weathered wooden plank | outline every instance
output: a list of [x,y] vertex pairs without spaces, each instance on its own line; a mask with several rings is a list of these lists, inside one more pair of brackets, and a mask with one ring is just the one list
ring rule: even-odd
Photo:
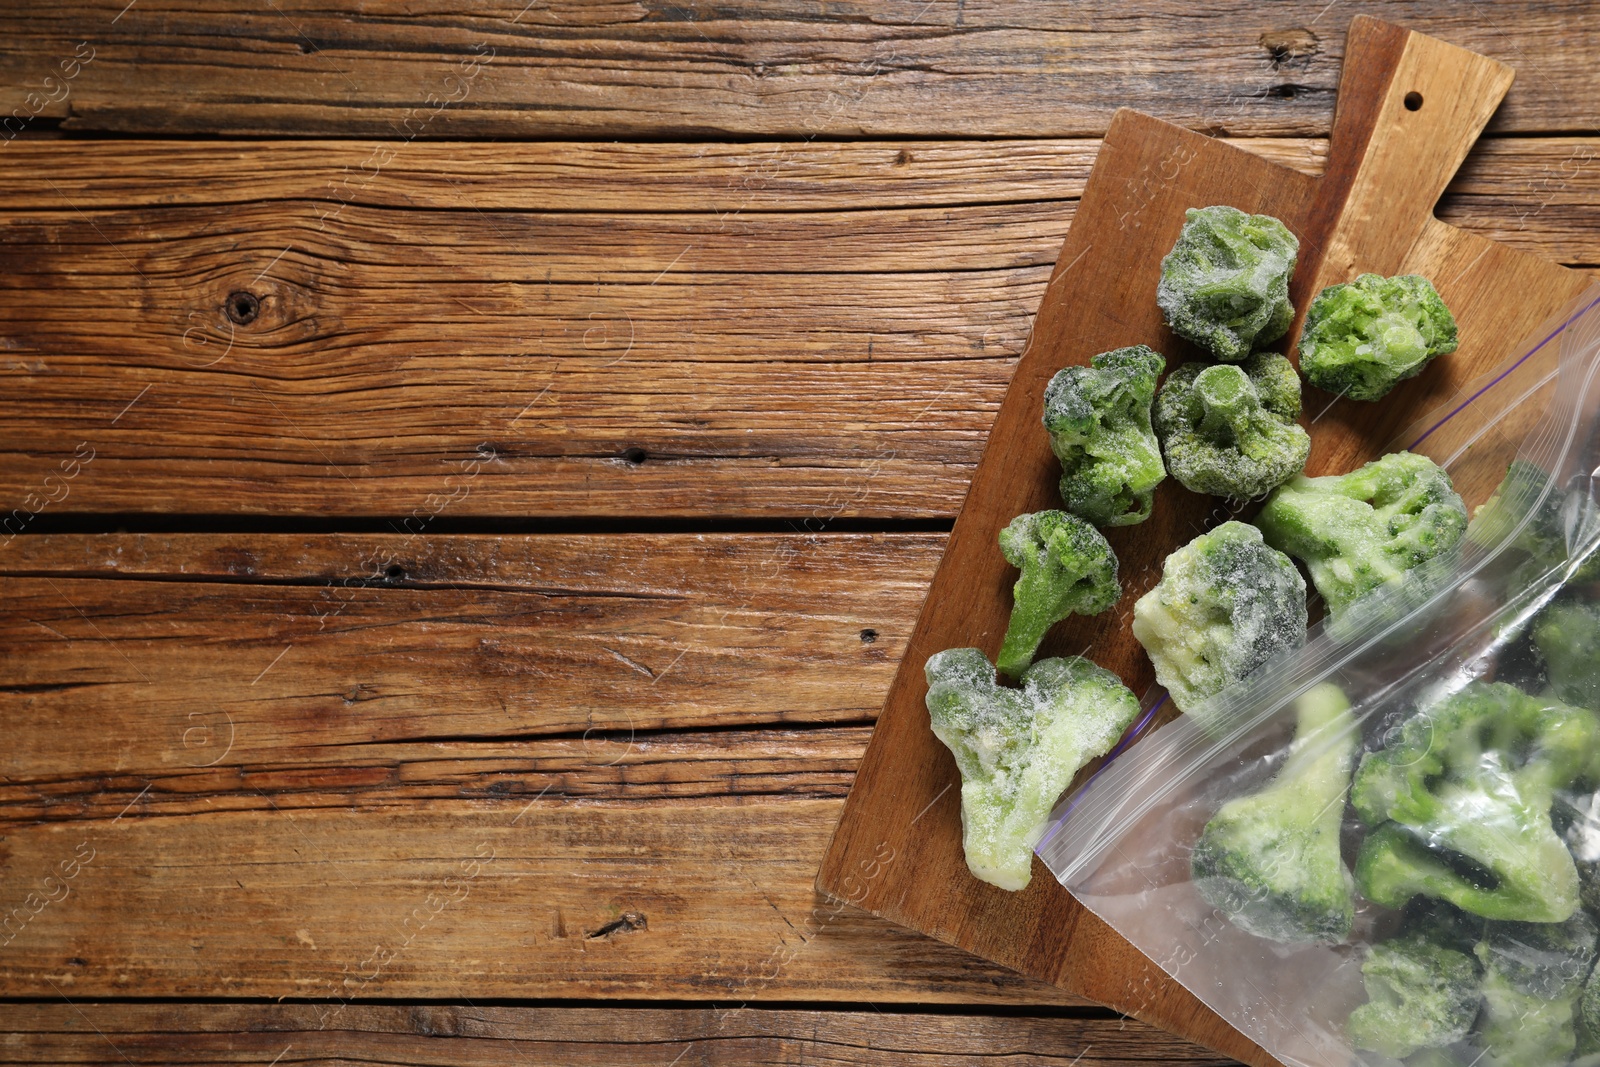
[[857,723],[873,716],[943,538],[937,535],[617,535],[601,536],[367,536],[21,535],[0,551],[0,718],[8,729],[0,769],[0,996],[67,996],[606,997],[1080,1003],[1072,998],[821,899],[811,882],[868,732],[864,724],[803,730],[727,728],[780,722]]
[[[417,741],[567,736],[581,750],[616,758],[640,731],[800,722],[862,723],[874,717],[943,544],[943,535],[649,535],[417,536],[22,535],[0,548],[0,647],[0,717],[9,729],[0,774],[15,781],[104,775],[120,777],[188,774],[200,768],[359,766],[385,744]],[[95,722],[94,744],[63,744],[63,722]]]
[[1042,0],[897,0],[888,4],[771,2],[512,0],[416,5],[399,0],[364,5],[360,17],[301,0],[246,11],[223,1],[143,0],[124,13],[124,0],[64,5],[28,0],[8,5],[0,19],[0,84],[11,86],[2,113],[53,119],[74,130],[540,138],[716,135],[843,136],[1064,136],[1101,134],[1115,108],[1129,104],[1193,128],[1285,136],[1327,132],[1347,22],[1356,13],[1374,14],[1500,59],[1524,71],[1497,124],[1517,132],[1586,129],[1600,80],[1587,58],[1600,47],[1595,11],[1585,2],[1454,3],[1430,0],[1326,4],[1326,0],[1196,7],[1177,3],[1063,5]]
[[694,732],[649,733],[626,729],[588,731],[575,738],[432,740],[265,747],[245,760],[223,750],[229,731],[219,715],[202,713],[189,721],[184,732],[164,739],[181,759],[162,766],[124,766],[110,772],[84,768],[104,754],[101,744],[81,746],[94,753],[83,759],[63,750],[28,753],[8,762],[0,789],[0,823],[18,824],[114,818],[135,802],[143,815],[169,817],[228,811],[303,811],[317,809],[408,810],[448,800],[525,801],[538,797],[575,802],[616,801],[640,803],[844,798],[870,734],[867,726],[819,727],[797,730],[772,727]]
[[[475,209],[484,211],[677,212],[726,215],[759,212],[1016,203],[1077,198],[1100,142],[1082,138],[1038,140],[714,143],[650,142],[448,142],[231,140],[180,142],[155,140],[71,141],[18,139],[0,152],[0,172],[10,210],[214,204],[293,200],[399,208]],[[1235,138],[1233,144],[1309,173],[1320,170],[1327,142],[1308,138]],[[1588,144],[1586,138],[1529,139],[1518,144]]]
[[332,809],[216,810],[166,818],[137,798],[118,816],[5,825],[0,833],[7,896],[0,908],[0,996],[209,996],[325,999],[616,997],[662,999],[1083,1003],[1072,996],[824,899],[811,883],[843,801],[763,798],[645,804],[567,799],[453,800],[368,809],[356,794]]
[[[336,219],[350,206],[490,212],[586,212],[589,225],[641,225],[637,219],[594,219],[593,214],[688,213],[676,237],[704,224],[698,216],[717,215],[714,237],[735,233],[767,238],[770,212],[861,212],[845,222],[890,230],[863,209],[946,208],[1075,201],[1101,142],[1093,139],[984,141],[712,143],[377,143],[357,141],[97,142],[18,141],[0,152],[0,171],[10,211],[316,202]],[[1438,206],[1441,219],[1566,264],[1600,264],[1600,137],[1488,138],[1479,142]],[[1320,174],[1326,155],[1326,140],[1299,138],[1231,138],[1229,143],[1305,173]],[[917,247],[953,249],[976,217],[924,215]],[[861,250],[834,242],[824,249],[792,245],[786,250],[832,270]],[[1057,239],[1052,229],[1028,235],[1042,246]],[[1031,265],[1045,252],[1012,248]],[[1054,220],[1070,219],[1070,206],[1057,206]],[[703,265],[696,260],[672,264],[689,272]],[[796,270],[787,258],[769,269]],[[682,248],[670,243],[661,251],[675,257]],[[999,216],[1013,226],[1028,215]],[[931,218],[953,224],[936,228],[925,224]],[[652,263],[632,267],[649,274]]]
[[1152,1063],[1222,1065],[1234,1062],[1136,1021],[1095,1018],[1004,1017],[906,1012],[769,1010],[756,1008],[656,1009],[644,1007],[530,1008],[453,1005],[384,1006],[350,1005],[329,1020],[322,1005],[254,1004],[158,1005],[74,1001],[68,1004],[17,1005],[7,1009],[0,1063],[260,1064],[356,1062],[397,1067],[636,1067],[777,1067],[799,1063],[847,1067],[977,1067],[1003,1055],[1015,1067],[1106,1067]]
[[[955,511],[1081,189],[1084,143],[1044,145],[992,202],[975,146],[795,146],[783,178],[738,179],[742,167],[775,169],[767,145],[727,146],[704,169],[687,146],[654,146],[631,162],[609,146],[410,145],[409,172],[384,171],[358,190],[363,203],[302,199],[358,162],[354,145],[272,147],[135,146],[130,163],[111,147],[25,146],[0,154],[0,175],[17,178],[28,207],[3,217],[0,379],[21,398],[0,432],[0,496],[14,530],[39,510],[411,514],[445,508],[453,515],[613,514],[949,517]],[[1600,262],[1600,168],[1588,168],[1594,141],[1545,138],[1471,168],[1443,213],[1457,224],[1516,226],[1512,241],[1575,262]],[[631,210],[578,211],[590,174],[610,174],[616,203],[625,177],[661,178],[660,204],[647,180]],[[77,452],[94,458],[68,486],[46,479]],[[426,176],[454,156],[458,175],[484,173],[470,194],[448,173]],[[1315,144],[1299,141],[1277,157],[1315,165]],[[165,168],[134,180],[148,159],[165,152]],[[251,192],[247,168],[274,160]],[[912,184],[896,192],[900,152]],[[792,197],[814,209],[772,211]],[[547,196],[561,211],[533,210]]]

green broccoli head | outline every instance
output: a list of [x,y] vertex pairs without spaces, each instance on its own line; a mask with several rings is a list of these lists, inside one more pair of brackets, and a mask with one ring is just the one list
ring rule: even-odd
[[1426,457],[1402,451],[1379,458],[1344,476],[1296,477],[1275,492],[1255,519],[1268,544],[1305,562],[1318,591],[1335,617],[1381,586],[1398,586],[1409,570],[1455,549],[1467,527],[1466,510],[1447,473]]
[[1226,205],[1187,210],[1185,224],[1173,249],[1162,261],[1157,301],[1173,331],[1209,351],[1218,360],[1233,362],[1243,359],[1254,349],[1283,337],[1294,317],[1287,286],[1296,264],[1298,240],[1278,219],[1263,215],[1250,215]]
[[1354,1047],[1401,1059],[1425,1048],[1441,1048],[1466,1038],[1478,1013],[1481,996],[1478,966],[1470,956],[1415,933],[1372,945],[1361,968],[1369,1001],[1352,1011],[1345,1027]]
[[1441,898],[1469,912],[1492,919],[1549,923],[1567,920],[1579,906],[1579,884],[1574,862],[1552,820],[1555,791],[1581,780],[1592,780],[1600,768],[1600,720],[1590,711],[1527,695],[1507,684],[1474,681],[1403,722],[1392,743],[1363,757],[1354,779],[1350,800],[1371,831],[1361,846],[1356,869],[1357,884],[1365,898],[1386,907],[1400,907],[1417,894]]
[[1072,614],[1094,615],[1110,609],[1121,596],[1117,558],[1105,537],[1085,520],[1066,512],[1051,510],[1017,516],[999,535],[999,543],[1006,560],[1022,572],[1014,587],[1014,604],[997,662],[1001,672],[1018,679],[1027,668],[1050,626]]
[[1457,324],[1430,281],[1415,274],[1386,278],[1376,274],[1362,274],[1351,283],[1329,286],[1316,296],[1309,307],[1299,343],[1300,371],[1317,388],[1359,400],[1378,401],[1400,381],[1415,376],[1434,358],[1457,348]]
[[1532,637],[1543,658],[1550,687],[1562,700],[1587,708],[1600,707],[1600,602],[1562,599],[1550,604],[1539,615],[1533,626]]
[[1083,764],[1109,750],[1140,711],[1138,701],[1117,676],[1080,657],[1042,659],[1024,673],[1020,690],[997,685],[993,668],[979,649],[963,648],[937,653],[926,662],[927,704],[934,733],[954,754],[962,779],[962,815],[966,861],[974,876],[1005,889],[1018,891],[1030,882],[1033,849],[1043,835],[1052,806]]
[[1159,446],[1152,429],[1150,412],[1157,381],[1165,366],[1164,357],[1142,344],[1094,355],[1089,366],[1069,367],[1055,374],[1045,392],[1043,421],[1062,469],[1059,492],[1067,509],[1099,526],[1119,526],[1140,523],[1150,516],[1155,488],[1165,477]]
[[1282,768],[1262,791],[1225,802],[1206,825],[1194,847],[1191,864],[1192,878],[1201,896],[1246,932],[1283,943],[1340,942],[1349,934],[1354,912],[1354,883],[1340,856],[1340,830],[1358,737],[1347,699],[1335,685],[1325,683],[1304,694],[1296,703],[1296,733]]
[[1258,529],[1232,520],[1200,536],[1167,557],[1161,581],[1135,604],[1132,631],[1149,655],[1160,683],[1166,687],[1177,708],[1187,711],[1279,653],[1302,645],[1307,637],[1305,583],[1289,558],[1264,544]]
[[1590,917],[1580,911],[1564,922],[1490,922],[1475,952],[1483,967],[1483,1002],[1477,1044],[1485,1051],[1484,1064],[1504,1065],[1564,1064],[1576,1049],[1575,1009],[1594,961],[1600,932]]
[[1289,360],[1275,353],[1257,353],[1238,365],[1185,363],[1170,373],[1154,405],[1154,422],[1171,474],[1189,490],[1244,500],[1267,492],[1302,470],[1310,451],[1310,435],[1295,422],[1300,412],[1299,380]]

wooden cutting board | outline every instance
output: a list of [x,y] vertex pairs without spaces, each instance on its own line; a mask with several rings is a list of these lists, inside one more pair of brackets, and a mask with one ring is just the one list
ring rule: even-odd
[[[923,669],[927,656],[950,647],[976,646],[994,657],[1005,629],[1015,573],[998,550],[996,534],[1016,514],[1057,506],[1058,469],[1040,422],[1043,390],[1055,371],[1109,349],[1144,342],[1167,356],[1169,368],[1200,353],[1168,332],[1154,300],[1160,260],[1173,245],[1188,207],[1223,204],[1280,218],[1301,241],[1290,296],[1302,312],[1316,291],[1364,272],[1420,274],[1432,278],[1460,325],[1460,348],[1376,404],[1340,400],[1307,386],[1302,421],[1313,435],[1309,474],[1344,472],[1382,453],[1397,432],[1506,357],[1527,334],[1587,287],[1585,276],[1442,223],[1432,209],[1511,83],[1514,72],[1493,60],[1369,17],[1356,16],[1350,27],[1326,174],[1317,179],[1136,111],[1120,110],[1110,126],[1020,361],[820,872],[818,888],[878,915],[1083,995],[1254,1064],[1274,1062],[1069,896],[1039,861],[1028,889],[1009,894],[971,878],[962,858],[956,764],[928,727]],[[1189,493],[1169,478],[1157,492],[1154,515],[1142,525],[1105,531],[1121,561],[1126,593],[1114,613],[1057,625],[1040,655],[1086,654],[1142,693],[1154,683],[1152,668],[1128,629],[1132,603],[1158,580],[1164,556],[1220,518],[1213,499]],[[1292,351],[1299,317],[1281,350]]]

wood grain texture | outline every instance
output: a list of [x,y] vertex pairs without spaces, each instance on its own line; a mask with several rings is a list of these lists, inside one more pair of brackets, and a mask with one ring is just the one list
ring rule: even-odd
[[135,1005],[79,1001],[74,1005],[29,1005],[8,1010],[9,1041],[0,1044],[0,1063],[57,1064],[271,1064],[276,1056],[296,1064],[362,1063],[392,1067],[663,1067],[775,1067],[800,1063],[847,1067],[977,1067],[1001,1056],[1014,1067],[1128,1067],[1151,1063],[1219,1066],[1233,1062],[1135,1021],[1027,1016],[934,1015],[896,1012],[763,1010],[758,1008],[654,1009],[645,1007],[529,1008],[453,1005],[407,1007],[350,1005],[329,1021],[320,1005]]
[[[1173,246],[1188,206],[1222,203],[1280,218],[1300,238],[1300,260],[1289,294],[1301,310],[1320,288],[1367,270],[1428,275],[1457,314],[1463,342],[1455,354],[1373,406],[1307,392],[1305,421],[1313,436],[1309,475],[1346,471],[1383,452],[1397,431],[1505,358],[1533,327],[1574,298],[1587,284],[1581,275],[1434,220],[1430,211],[1506,89],[1510,73],[1500,64],[1390,25],[1359,18],[1351,28],[1350,49],[1327,166],[1315,179],[1132,111],[1120,113],[1109,131],[1035,324],[869,747],[818,884],[839,893],[855,867],[886,839],[909,860],[864,889],[864,907],[1258,1064],[1272,1058],[1203,1007],[1192,994],[1162,973],[1150,984],[1151,962],[1079,907],[1041,866],[1027,890],[1009,894],[972,878],[963,864],[953,761],[927,728],[923,663],[940,649],[976,645],[992,657],[1005,627],[1014,573],[994,545],[997,531],[1016,514],[1056,506],[1056,466],[1037,421],[1045,383],[1060,367],[1125,344],[1146,343],[1175,361],[1197,356],[1168,331],[1152,297],[1161,257]],[[1114,613],[1058,625],[1040,655],[1084,652],[1141,693],[1153,683],[1152,668],[1125,625],[1134,601],[1156,582],[1163,558],[1225,512],[1168,481],[1159,489],[1153,517],[1141,525],[1106,531],[1121,563],[1125,595]],[[1420,111],[1402,103],[1412,91],[1422,94]],[[914,832],[910,820],[926,809],[929,815]]]
[[[481,537],[158,535],[18,536],[0,555],[0,717],[7,725],[0,780],[0,996],[67,996],[611,997],[1077,1004],[1082,1000],[820,898],[811,881],[863,747],[874,714],[942,543],[938,535],[628,535]],[[366,962],[379,944],[396,959]]]
[[[1,550],[0,715],[13,731],[0,757],[0,776],[141,775],[291,761],[334,767],[392,743],[427,740],[562,737],[598,753],[634,734],[681,728],[868,722],[876,714],[942,546],[943,535],[632,535],[590,536],[315,536],[135,535],[19,536]],[[98,721],[99,745],[63,746],[59,722]]]
[[[1438,0],[1345,3],[1328,10],[1325,0],[1299,0],[1271,5],[1059,4],[1041,0],[897,0],[883,4],[784,2],[507,0],[416,5],[397,0],[365,4],[360,18],[305,0],[248,10],[220,1],[145,0],[119,17],[125,0],[63,5],[30,0],[7,5],[0,27],[0,83],[13,87],[4,105],[76,129],[180,133],[481,137],[906,136],[1048,136],[1101,134],[1115,109],[1130,102],[1190,128],[1264,134],[1327,132],[1348,19],[1358,13],[1379,15],[1529,70],[1499,123],[1516,132],[1588,129],[1594,120],[1584,104],[1600,87],[1588,57],[1600,47],[1595,11],[1585,2],[1454,3]],[[92,47],[92,60],[61,90],[43,83],[82,42]]]
[[[390,515],[397,524],[471,515],[885,516],[948,517],[955,512],[1076,206],[1095,141],[1034,144],[510,145],[413,143],[371,174],[372,144],[13,144],[0,153],[0,175],[18,195],[0,219],[0,383],[17,399],[0,433],[0,517],[24,527],[30,511]],[[1595,139],[1519,140],[1470,167],[1442,207],[1451,223],[1508,229],[1517,247],[1574,263],[1600,263],[1600,170]],[[1321,168],[1321,142],[1238,141],[1239,146],[1304,172]],[[82,445],[94,458],[66,488],[44,481]],[[260,301],[256,318],[240,326],[226,311],[239,291]]]

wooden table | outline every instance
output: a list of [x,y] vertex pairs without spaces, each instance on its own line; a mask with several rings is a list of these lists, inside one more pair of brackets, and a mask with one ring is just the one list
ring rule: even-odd
[[1511,63],[1521,78],[1439,210],[1446,219],[1572,265],[1600,264],[1600,140],[1593,128],[1600,18],[1592,4],[1306,3],[1219,6],[959,0],[844,3],[367,2],[355,16],[299,0],[18,3],[0,10],[0,369],[7,399],[0,438],[0,1063],[764,1064],[1225,1063],[1217,1055],[817,897],[811,880],[1112,110],[1128,103],[1313,172],[1320,166],[1348,18],[1375,13]]

